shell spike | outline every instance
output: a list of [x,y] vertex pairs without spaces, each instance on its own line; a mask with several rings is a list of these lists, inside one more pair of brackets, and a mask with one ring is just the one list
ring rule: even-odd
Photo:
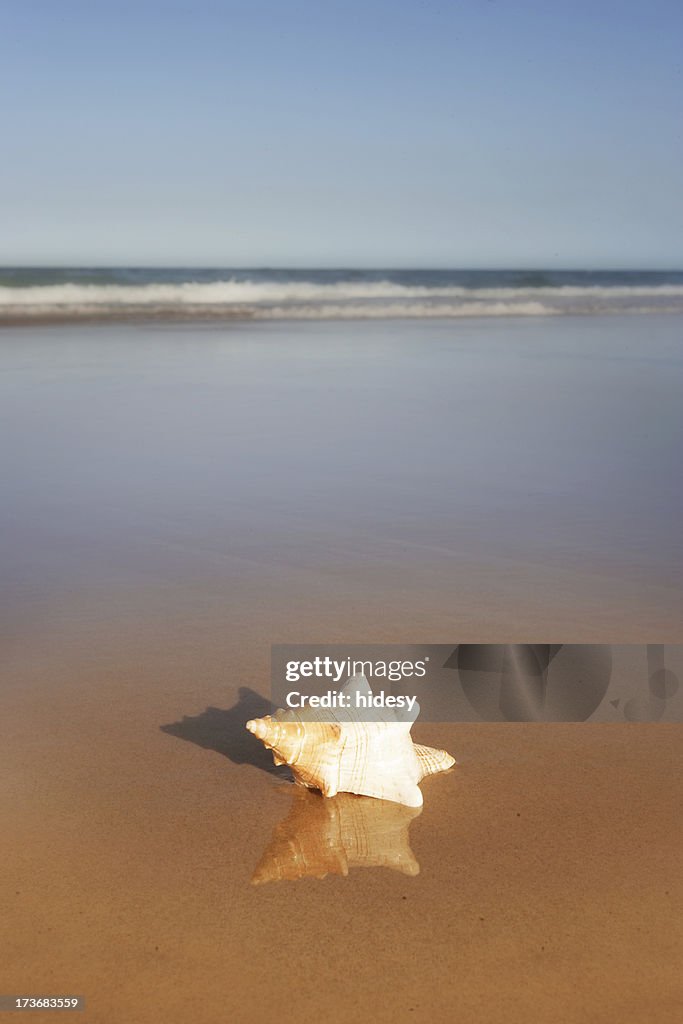
[[445,751],[423,745],[415,744],[414,747],[418,760],[421,772],[421,778],[433,774],[445,771],[457,763],[452,756]]

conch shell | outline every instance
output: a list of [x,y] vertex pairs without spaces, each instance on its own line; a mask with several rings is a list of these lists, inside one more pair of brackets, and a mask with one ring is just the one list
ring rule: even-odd
[[296,880],[306,877],[321,879],[330,874],[346,876],[352,867],[385,867],[413,877],[419,873],[419,865],[410,847],[408,831],[410,822],[421,813],[421,809],[344,793],[328,800],[316,793],[300,790],[295,794],[288,814],[275,827],[270,841],[251,879],[253,886],[280,880]]
[[[273,715],[247,722],[246,727],[272,751],[276,765],[288,764],[297,783],[320,790],[325,797],[333,797],[340,791],[396,802],[411,807],[420,807],[424,801],[418,784],[425,776],[446,770],[455,763],[455,759],[445,751],[414,744],[410,735],[411,722],[419,715],[419,706],[415,702],[411,718],[403,719],[393,710],[384,710],[369,721],[358,721],[358,712],[343,709],[325,710],[306,709],[306,721],[295,712],[279,710]],[[360,693],[368,697],[372,696],[366,676],[358,675],[351,678],[342,690],[344,694]]]

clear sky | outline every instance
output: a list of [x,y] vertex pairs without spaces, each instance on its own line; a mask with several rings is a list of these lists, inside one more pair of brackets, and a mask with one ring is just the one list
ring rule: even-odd
[[0,39],[0,262],[257,266],[438,266],[683,267],[683,3],[679,0],[442,0],[209,0],[3,0]]

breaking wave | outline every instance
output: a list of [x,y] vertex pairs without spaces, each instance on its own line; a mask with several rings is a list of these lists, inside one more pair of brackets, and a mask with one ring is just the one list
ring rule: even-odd
[[220,280],[149,281],[137,283],[90,283],[79,281],[33,284],[0,284],[0,320],[32,318],[94,316],[104,319],[138,315],[165,318],[242,318],[275,319],[436,318],[506,316],[544,316],[564,314],[683,311],[683,283],[632,284],[582,284],[478,286],[440,282],[428,283],[403,283],[386,279],[320,281],[308,280],[251,280],[232,277]]

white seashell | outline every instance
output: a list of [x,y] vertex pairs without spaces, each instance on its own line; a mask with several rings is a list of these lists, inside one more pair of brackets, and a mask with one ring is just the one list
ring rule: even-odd
[[306,877],[323,878],[329,874],[346,876],[354,867],[385,867],[413,877],[419,873],[419,865],[409,845],[408,829],[411,821],[421,813],[421,809],[344,793],[328,800],[316,793],[298,790],[288,813],[275,827],[270,841],[252,877],[252,884],[258,885],[274,881],[299,879]]
[[[272,750],[275,764],[288,764],[297,783],[320,790],[327,798],[343,792],[374,797],[414,807],[422,806],[423,798],[418,783],[427,775],[446,770],[455,763],[455,759],[444,751],[414,744],[410,735],[412,719],[402,720],[393,710],[385,709],[370,721],[357,721],[358,712],[343,710],[307,710],[305,722],[294,710],[279,710],[272,716],[247,722],[246,728]],[[351,677],[342,693],[361,693],[371,697],[371,690],[364,675]],[[413,709],[413,720],[420,712],[416,702]]]

